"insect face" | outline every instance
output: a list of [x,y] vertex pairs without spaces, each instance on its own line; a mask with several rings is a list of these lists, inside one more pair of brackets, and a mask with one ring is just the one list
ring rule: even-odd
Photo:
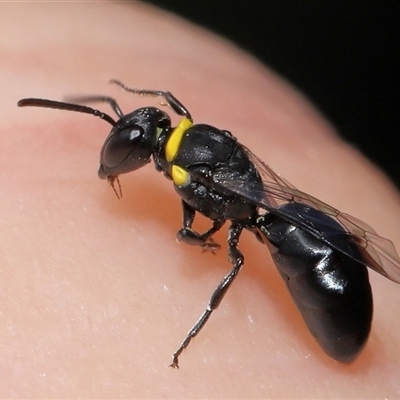
[[122,117],[114,126],[102,147],[100,155],[100,167],[98,173],[100,178],[105,179],[111,179],[121,174],[133,171],[138,169],[150,162],[150,158],[155,150],[158,138],[165,131],[170,129],[171,125],[169,115],[154,107],[148,107],[139,109]]

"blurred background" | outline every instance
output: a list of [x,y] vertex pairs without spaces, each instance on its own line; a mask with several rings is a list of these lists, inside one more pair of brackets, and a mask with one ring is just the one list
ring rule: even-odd
[[400,163],[398,159],[400,147],[400,116],[399,112],[400,100],[399,88],[400,58],[400,1],[396,0],[336,0],[332,1],[310,0],[215,0],[199,1],[177,0],[147,0],[147,2],[171,11],[224,36],[254,55],[288,80],[305,94],[329,119],[344,138],[382,168],[400,189]]

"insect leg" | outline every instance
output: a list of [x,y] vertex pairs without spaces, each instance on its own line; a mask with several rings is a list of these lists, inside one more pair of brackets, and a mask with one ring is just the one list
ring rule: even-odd
[[187,108],[174,96],[170,92],[166,91],[153,90],[130,88],[128,87],[118,80],[113,79],[109,82],[119,86],[126,91],[139,95],[144,96],[157,96],[162,97],[166,100],[166,105],[172,108],[174,112],[181,116],[187,117],[192,122],[192,118]]
[[203,247],[205,250],[214,251],[220,248],[218,244],[212,241],[211,237],[218,231],[219,231],[224,224],[226,220],[217,220],[213,221],[213,226],[205,232],[201,234],[192,230],[192,225],[194,221],[196,211],[189,205],[186,202],[182,201],[183,219],[183,228],[178,231],[177,236],[178,241],[186,242],[186,244]]
[[244,257],[237,247],[239,242],[239,238],[244,226],[237,223],[232,223],[228,235],[228,254],[229,260],[233,265],[233,267],[220,283],[212,295],[206,309],[195,324],[188,333],[181,345],[173,355],[173,361],[170,366],[174,368],[179,368],[178,359],[183,350],[188,346],[191,341],[200,331],[206,323],[214,310],[218,307],[230,286],[240,270],[244,262]]

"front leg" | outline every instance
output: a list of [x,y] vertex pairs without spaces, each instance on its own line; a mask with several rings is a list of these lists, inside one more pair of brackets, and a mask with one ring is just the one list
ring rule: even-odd
[[183,228],[178,231],[177,236],[177,240],[185,243],[191,245],[203,247],[206,250],[210,251],[214,251],[220,248],[220,245],[212,241],[212,237],[215,233],[221,229],[225,222],[225,220],[217,220],[213,221],[213,226],[205,232],[201,234],[191,229],[194,221],[196,210],[182,200],[183,220]]

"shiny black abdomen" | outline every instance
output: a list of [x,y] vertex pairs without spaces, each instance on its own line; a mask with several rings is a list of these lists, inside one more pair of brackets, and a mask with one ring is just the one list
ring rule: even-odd
[[288,203],[279,208],[287,214],[295,213],[308,219],[312,218],[316,231],[320,230],[337,246],[342,241],[348,255],[350,249],[353,259],[332,248],[310,233],[297,227],[278,216],[270,214],[258,219],[258,227],[270,248],[273,259],[309,329],[325,352],[334,359],[343,362],[350,362],[355,359],[366,343],[370,331],[373,311],[373,303],[367,268],[363,264],[362,252],[350,239],[337,240],[347,235],[338,223],[324,213],[299,203]]

